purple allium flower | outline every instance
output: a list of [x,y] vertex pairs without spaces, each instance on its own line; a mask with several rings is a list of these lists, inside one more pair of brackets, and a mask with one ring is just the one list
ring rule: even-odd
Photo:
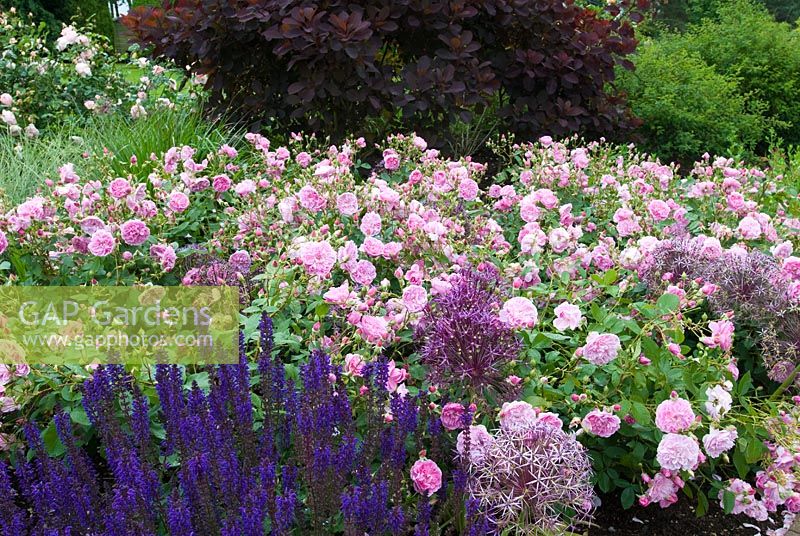
[[[771,326],[762,331],[761,338],[762,355],[767,369],[767,376],[775,382],[782,383],[787,380],[796,367],[800,364],[800,312],[791,311],[776,319]],[[800,374],[795,380],[795,386],[800,387]]]
[[686,279],[691,280],[706,274],[708,265],[713,259],[704,249],[702,240],[682,237],[661,242],[644,261],[640,269],[640,277],[647,285],[650,290],[660,290],[664,284],[663,278],[669,275],[671,281],[676,282]]
[[436,297],[425,320],[424,344],[420,352],[423,362],[429,365],[432,380],[442,383],[457,382],[478,392],[488,388],[504,393],[508,388],[503,370],[507,364],[517,358],[521,349],[521,341],[510,328],[501,322],[496,311],[501,300],[497,275],[487,271],[463,270],[458,280],[449,291]]
[[780,264],[772,257],[757,251],[752,251],[745,254],[727,253],[708,265],[703,278],[719,287],[707,298],[711,307],[718,315],[730,311],[735,311],[735,320],[757,324],[770,319],[786,310],[789,306],[788,295],[788,282],[781,270]]
[[[499,530],[509,530],[515,534],[555,533],[565,530],[570,524],[590,519],[593,506],[593,492],[591,463],[585,448],[572,435],[545,423],[537,423],[524,430],[498,430],[484,457],[478,461],[468,460],[466,466],[469,473],[468,492],[471,498],[479,501],[482,512],[493,520]],[[568,512],[574,512],[573,518],[566,517]]]

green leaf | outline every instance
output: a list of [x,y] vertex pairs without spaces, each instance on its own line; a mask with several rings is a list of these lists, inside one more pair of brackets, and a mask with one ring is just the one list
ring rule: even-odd
[[321,303],[315,307],[315,313],[316,317],[321,318],[325,317],[330,309],[330,308],[329,304],[325,303]]
[[730,514],[735,506],[735,494],[727,490],[723,490],[723,508],[725,513]]
[[623,509],[627,510],[634,504],[636,496],[635,491],[633,487],[625,488],[621,494],[621,502]]
[[656,304],[657,308],[664,314],[672,313],[678,311],[680,307],[680,301],[679,297],[670,293],[668,293],[663,295],[657,300]]
[[745,461],[749,464],[753,464],[760,460],[762,456],[765,449],[763,443],[757,439],[753,437],[747,444],[745,451]]
[[631,409],[631,414],[637,422],[642,425],[648,425],[651,421],[651,417],[649,412],[645,406],[640,402],[633,402]]
[[741,479],[746,479],[750,468],[742,451],[741,445],[738,445],[732,457],[735,466],[737,470],[738,474]]
[[698,503],[697,501],[697,506],[696,513],[697,517],[701,517],[705,515],[708,511],[709,505],[708,499],[702,490],[698,490],[697,497]]
[[614,283],[618,279],[618,274],[616,270],[610,269],[603,274],[602,281],[604,285],[608,286]]

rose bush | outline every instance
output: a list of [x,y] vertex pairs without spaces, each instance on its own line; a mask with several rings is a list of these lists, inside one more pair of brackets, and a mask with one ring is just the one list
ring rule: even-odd
[[[85,28],[65,26],[53,44],[46,40],[46,27],[35,25],[31,20],[13,10],[0,12],[0,117],[4,127],[0,131],[14,136],[34,138],[51,125],[78,118],[120,110],[134,118],[183,102],[193,102],[199,97],[196,91],[178,91],[178,78],[180,73],[134,55],[122,58],[114,56],[108,39]],[[128,81],[123,69],[139,71],[138,81]]]
[[[670,506],[680,491],[696,501],[701,513],[720,497],[726,509],[760,514],[800,505],[800,487],[773,471],[772,420],[792,411],[799,342],[785,322],[795,317],[800,295],[796,251],[800,243],[800,201],[789,179],[723,158],[705,158],[685,175],[630,148],[545,139],[496,148],[508,163],[495,177],[474,159],[447,160],[418,136],[393,136],[383,149],[383,162],[372,169],[357,159],[362,140],[322,149],[314,138],[296,135],[283,147],[258,134],[249,134],[247,148],[225,146],[204,155],[187,146],[130,160],[126,176],[81,177],[66,163],[40,194],[19,205],[3,207],[0,278],[11,284],[230,284],[243,289],[242,327],[245,341],[257,341],[263,313],[274,319],[276,351],[291,374],[309,360],[309,348],[327,352],[350,397],[363,396],[364,369],[385,362],[384,386],[393,397],[423,401],[445,431],[425,439],[406,469],[418,496],[431,497],[468,479],[465,489],[478,490],[484,471],[464,466],[501,455],[490,446],[500,439],[509,459],[530,446],[530,437],[551,437],[541,423],[577,437],[588,455],[599,492],[618,491],[626,508],[636,501]],[[67,387],[87,376],[84,370],[31,368],[30,374],[3,378],[9,415],[45,417],[55,405],[67,406],[81,423],[80,395]],[[512,513],[497,514],[495,502],[468,502],[458,515],[463,523],[481,513],[499,524],[511,524]],[[753,500],[743,485],[753,478],[764,491],[782,485],[780,493]],[[43,432],[52,454],[60,450],[55,427]],[[17,426],[4,423],[4,444],[12,449]],[[389,405],[382,416],[389,423],[403,418]],[[760,343],[781,350],[762,360]],[[745,494],[757,507],[743,509]],[[499,417],[501,433],[489,433]],[[771,327],[769,338],[757,328]]]

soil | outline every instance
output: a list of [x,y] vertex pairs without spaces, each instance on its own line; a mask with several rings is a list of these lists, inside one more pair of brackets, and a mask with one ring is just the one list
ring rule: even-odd
[[636,504],[627,511],[622,508],[618,496],[601,496],[602,504],[595,514],[594,525],[588,532],[589,536],[746,536],[765,535],[768,528],[779,528],[783,521],[781,514],[772,514],[771,522],[758,522],[744,515],[729,515],[724,513],[717,503],[710,503],[708,512],[705,516],[698,518],[693,504],[686,497],[682,497],[677,503],[665,509],[660,508],[656,503],[645,508]]

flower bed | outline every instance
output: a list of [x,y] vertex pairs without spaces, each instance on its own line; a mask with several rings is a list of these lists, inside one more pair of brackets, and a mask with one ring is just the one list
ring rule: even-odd
[[[559,530],[581,527],[595,507],[594,491],[619,493],[623,504],[667,508],[685,494],[702,514],[715,501],[727,511],[763,520],[772,512],[800,510],[800,485],[796,485],[797,412],[792,396],[796,385],[800,289],[800,204],[793,181],[721,158],[699,161],[686,177],[630,148],[552,140],[496,147],[507,165],[494,177],[472,159],[446,160],[415,135],[389,138],[380,164],[372,169],[357,158],[362,141],[320,149],[315,139],[297,135],[285,148],[250,133],[247,146],[198,155],[190,146],[131,159],[126,174],[106,175],[108,156],[99,156],[94,177],[79,177],[67,163],[41,194],[5,211],[0,238],[2,281],[30,285],[136,284],[233,285],[241,287],[243,364],[204,369],[99,367],[91,379],[81,367],[3,369],[4,409],[44,422],[55,412],[55,421],[41,433],[27,425],[24,436],[36,462],[13,456],[0,519],[7,529],[26,526],[133,533],[208,534],[305,533],[383,534]],[[14,421],[3,426],[5,448],[13,452],[20,434]],[[58,491],[70,486],[95,491],[68,496]]]

